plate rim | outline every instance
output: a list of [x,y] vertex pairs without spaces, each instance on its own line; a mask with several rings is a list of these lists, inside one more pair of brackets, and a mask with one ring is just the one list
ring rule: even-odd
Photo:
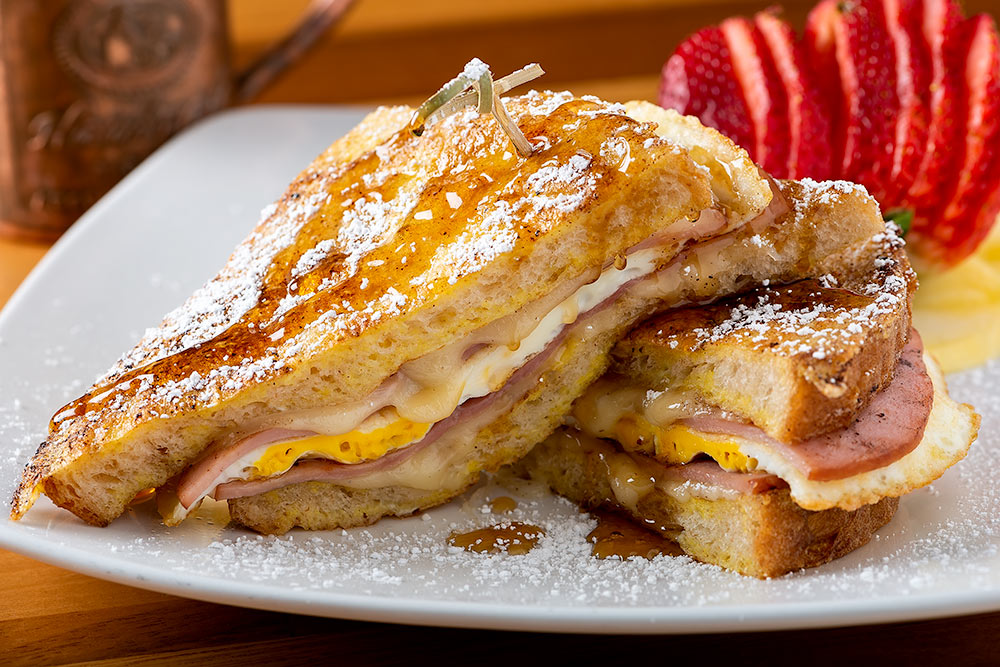
[[436,627],[577,634],[704,634],[728,632],[771,632],[897,623],[984,613],[1000,609],[1000,592],[988,590],[945,594],[897,595],[875,598],[796,602],[737,604],[716,604],[704,606],[607,606],[519,605],[508,603],[396,598],[379,594],[342,593],[318,590],[286,589],[271,585],[238,581],[161,568],[61,544],[59,555],[44,551],[50,544],[38,536],[22,535],[7,521],[0,525],[0,546],[35,560],[100,579],[175,596],[240,607],[322,617]]

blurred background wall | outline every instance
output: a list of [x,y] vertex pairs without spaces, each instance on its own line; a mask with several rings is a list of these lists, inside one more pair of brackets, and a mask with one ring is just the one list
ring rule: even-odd
[[[564,88],[614,99],[655,96],[659,69],[680,40],[693,31],[732,15],[748,15],[778,3],[765,0],[358,0],[351,13],[256,101],[305,103],[419,101],[452,75],[473,55],[484,59],[500,76],[529,62],[540,62],[549,74],[538,85],[550,88]],[[244,65],[293,24],[308,0],[232,0],[230,4],[235,66]],[[781,5],[787,18],[799,29],[815,0],[784,0]],[[1000,0],[967,0],[964,4],[967,15],[1000,9]]]

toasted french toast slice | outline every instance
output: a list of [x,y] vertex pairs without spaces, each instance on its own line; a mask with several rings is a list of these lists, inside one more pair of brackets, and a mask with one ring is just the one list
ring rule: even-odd
[[771,200],[771,191],[759,177],[758,170],[743,148],[736,145],[726,136],[712,128],[706,128],[695,116],[684,116],[672,109],[666,109],[646,101],[629,101],[623,105],[629,116],[643,122],[654,123],[656,134],[686,149],[694,161],[706,169],[711,177],[714,190],[731,218],[741,221],[751,221]]
[[802,280],[789,285],[764,287],[711,305],[675,309],[645,322],[620,341],[613,352],[615,372],[655,391],[687,392],[703,402],[746,420],[782,442],[796,442],[848,426],[876,393],[889,385],[911,327],[911,299],[917,281],[896,234],[885,232],[871,272],[865,273],[850,265],[820,279]]
[[[564,93],[531,93],[507,100],[510,115],[539,148],[528,159],[517,156],[497,123],[470,110],[444,119],[417,137],[407,129],[410,108],[379,109],[303,171],[214,278],[131,349],[90,391],[55,414],[48,438],[25,469],[10,515],[20,518],[41,491],[91,524],[104,525],[119,515],[137,493],[176,477],[217,442],[248,428],[263,428],[292,414],[364,401],[405,363],[424,358],[577,282],[585,282],[644,242],[655,240],[656,256],[649,264],[653,271],[702,240],[721,235],[766,212],[766,182],[742,151],[728,168],[739,175],[736,200],[748,202],[735,217],[713,189],[716,184],[684,147],[657,136],[652,125],[633,120],[618,107]],[[626,326],[658,308],[659,296],[647,294],[621,309]],[[602,346],[582,365],[597,374],[613,340],[602,338]],[[531,444],[486,456],[490,466],[508,462]],[[445,486],[456,492],[466,483],[464,477]],[[744,182],[754,187],[744,196],[738,194]],[[468,477],[481,464],[470,462]]]
[[516,472],[542,483],[586,509],[608,508],[632,518],[644,527],[678,543],[682,550],[694,559],[758,578],[774,577],[804,568],[818,566],[847,554],[869,542],[877,530],[892,520],[900,500],[891,496],[849,512],[837,508],[813,512],[801,508],[791,498],[787,488],[772,488],[751,492],[734,493],[731,489],[700,483],[700,493],[688,493],[683,481],[658,484],[629,503],[629,497],[616,489],[629,486],[622,477],[663,474],[663,465],[640,454],[626,453],[608,441],[589,438],[574,429],[561,428],[513,466]]
[[644,289],[670,296],[683,284],[679,300],[663,299],[663,309],[686,303],[704,303],[769,284],[784,284],[808,278],[818,278],[829,274],[847,276],[869,273],[873,260],[884,250],[886,227],[877,202],[863,187],[842,181],[819,182],[805,179],[800,181],[784,180],[770,183],[775,195],[769,206],[775,217],[761,216],[734,230],[687,250],[658,273]]
[[879,236],[880,253],[870,262],[868,274],[846,271],[841,277],[759,289],[719,303],[677,309],[646,322],[615,347],[613,370],[593,385],[575,403],[568,423],[589,436],[612,439],[623,452],[652,457],[669,470],[692,470],[705,464],[717,473],[747,476],[766,474],[788,486],[790,498],[803,510],[855,510],[927,485],[964,457],[978,432],[979,418],[971,407],[952,401],[939,367],[924,350],[919,335],[910,328],[910,301],[914,280],[896,235],[888,232]]
[[408,459],[399,469],[387,472],[384,476],[340,483],[314,481],[287,485],[268,492],[229,499],[230,515],[235,522],[262,533],[281,534],[294,527],[322,529],[368,525],[387,515],[404,516],[449,500],[479,480],[482,471],[493,472],[525,455],[535,444],[556,429],[573,402],[607,368],[609,350],[648,305],[628,295],[581,324],[553,354],[540,373],[522,379],[519,386],[505,386],[496,402],[487,411],[464,418],[439,442]]

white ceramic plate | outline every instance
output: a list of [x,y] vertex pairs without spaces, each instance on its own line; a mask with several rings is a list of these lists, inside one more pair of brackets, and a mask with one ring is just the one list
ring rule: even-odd
[[[373,528],[264,538],[225,526],[224,509],[208,506],[178,529],[163,528],[149,504],[134,509],[103,530],[88,526],[43,499],[19,524],[0,518],[0,546],[82,573],[181,596],[259,608],[346,618],[483,628],[589,632],[699,632],[813,627],[895,621],[1000,609],[1000,488],[991,473],[1000,465],[1000,364],[951,377],[955,397],[976,404],[984,416],[982,435],[967,459],[934,485],[905,498],[895,519],[867,546],[830,565],[768,581],[753,580],[679,558],[621,562],[593,560],[584,537],[593,524],[564,501],[523,489],[516,516],[544,527],[548,536],[528,556],[484,556],[451,550],[445,540],[453,528],[486,526],[493,518],[483,511],[484,500],[505,491],[489,487],[418,518],[383,521]],[[149,326],[211,276],[256,221],[259,210],[276,198],[298,170],[362,116],[357,110],[306,108],[256,108],[223,113],[187,131],[156,153],[90,211],[48,254],[0,315],[0,495],[9,500],[20,470],[43,437],[48,417],[112,363]]]

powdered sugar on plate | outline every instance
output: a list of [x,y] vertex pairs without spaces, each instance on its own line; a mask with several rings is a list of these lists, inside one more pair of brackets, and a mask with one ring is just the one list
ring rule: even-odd
[[[600,561],[592,557],[585,537],[596,523],[571,504],[533,487],[493,481],[450,504],[414,518],[384,520],[373,527],[317,533],[297,531],[281,537],[263,537],[225,525],[226,515],[222,503],[202,509],[191,521],[174,530],[160,526],[150,504],[138,507],[107,529],[83,528],[76,519],[46,504],[33,510],[22,524],[0,529],[0,540],[9,539],[12,529],[49,541],[69,538],[73,547],[112,555],[125,567],[155,560],[157,568],[180,578],[191,577],[192,585],[206,577],[246,584],[256,597],[284,589],[312,594],[378,596],[399,599],[576,608],[582,605],[610,610],[641,607],[684,609],[767,603],[776,609],[806,600],[834,602],[910,598],[917,604],[921,595],[995,590],[1000,607],[1000,494],[992,474],[1000,460],[1000,361],[951,378],[954,397],[975,404],[984,417],[980,438],[967,458],[938,482],[905,498],[896,517],[865,547],[832,564],[763,582],[680,557]],[[476,554],[448,546],[448,534],[487,526],[502,518],[489,510],[489,499],[508,494],[519,500],[517,509],[501,517],[543,527],[546,533],[534,550],[523,556]],[[30,444],[38,435],[25,405],[0,405],[0,442],[7,443],[1,493],[10,494],[15,472],[32,451]],[[45,524],[54,523],[46,537]]]

